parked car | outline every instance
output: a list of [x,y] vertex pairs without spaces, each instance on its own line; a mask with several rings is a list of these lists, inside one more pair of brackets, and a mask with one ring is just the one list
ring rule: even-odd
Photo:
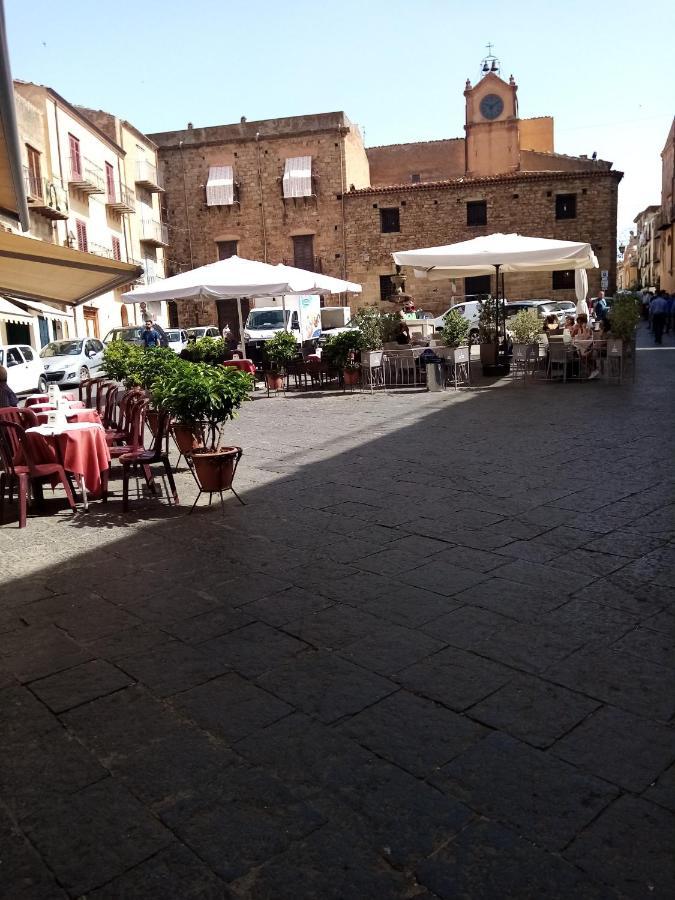
[[538,299],[531,299],[533,300],[515,301],[506,302],[505,313],[507,321],[518,313],[524,310],[534,309],[542,320],[552,313],[558,315],[557,307],[560,301]]
[[[142,345],[141,334],[145,326],[130,326],[115,328],[108,332],[104,338],[102,343],[107,344],[113,341],[123,341],[138,345]],[[168,341],[166,333],[162,326],[155,323],[153,326],[160,336],[160,345],[164,347],[168,347]]]
[[178,354],[187,346],[188,338],[186,330],[182,329],[168,329],[166,332],[169,348]]
[[217,338],[222,337],[220,330],[215,326],[200,326],[186,329],[188,340],[200,340],[205,337]]
[[51,383],[62,385],[77,385],[82,381],[99,374],[103,361],[103,343],[96,338],[61,340],[51,342],[44,347],[40,353],[47,379]]
[[36,350],[26,345],[13,345],[0,345],[0,364],[7,369],[7,383],[15,393],[36,392],[44,393],[47,389],[47,379],[42,362]]
[[469,335],[471,340],[475,342],[478,336],[478,325],[480,309],[480,303],[477,299],[456,304],[437,317],[432,320],[435,331],[444,328],[444,316],[453,309],[459,312],[464,318],[468,320],[470,328]]

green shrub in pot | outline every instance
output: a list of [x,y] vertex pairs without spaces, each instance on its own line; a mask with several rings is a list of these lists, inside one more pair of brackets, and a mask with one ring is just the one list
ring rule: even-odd
[[138,360],[142,351],[139,346],[122,341],[113,341],[105,346],[103,357],[103,368],[107,377],[116,382],[123,382],[130,376],[133,368],[138,364]]
[[268,370],[272,372],[283,373],[286,367],[295,360],[298,355],[298,345],[294,335],[284,330],[280,330],[270,339],[265,342],[263,350]]
[[444,317],[441,337],[446,346],[451,347],[457,347],[466,341],[469,332],[470,324],[468,320],[456,309],[450,309]]
[[222,363],[228,357],[228,348],[222,338],[205,337],[190,344],[182,350],[180,355],[182,359],[192,362],[202,362],[217,365]]
[[610,328],[612,336],[631,343],[635,337],[635,332],[640,320],[640,302],[637,296],[630,294],[616,296],[610,308],[609,315]]
[[322,357],[330,366],[340,370],[357,368],[356,355],[361,349],[368,349],[364,346],[365,340],[361,331],[357,329],[350,329],[331,336],[323,346]]
[[533,344],[538,342],[538,338],[543,328],[543,324],[535,309],[524,309],[517,313],[508,323],[508,328],[515,344]]

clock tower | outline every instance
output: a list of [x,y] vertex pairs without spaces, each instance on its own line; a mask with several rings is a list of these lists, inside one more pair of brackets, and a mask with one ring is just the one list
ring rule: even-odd
[[510,173],[518,170],[520,159],[517,98],[517,87],[512,75],[507,83],[499,76],[499,61],[493,56],[488,56],[481,62],[482,77],[474,87],[468,79],[464,93],[466,99],[465,150],[465,167],[467,177],[477,177]]

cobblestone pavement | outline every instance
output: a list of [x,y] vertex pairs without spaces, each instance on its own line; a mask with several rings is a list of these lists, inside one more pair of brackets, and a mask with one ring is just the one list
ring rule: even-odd
[[255,400],[227,433],[246,448],[237,483],[248,504],[185,512],[197,492],[188,473],[180,475],[181,508],[142,498],[122,517],[119,496],[85,514],[32,517],[22,533],[11,523],[0,530],[0,895],[15,900],[73,897],[157,900],[204,898],[374,898],[633,898],[674,896],[675,748],[670,724],[675,702],[674,342],[655,350],[643,336],[638,384],[503,385],[456,394],[302,395]]

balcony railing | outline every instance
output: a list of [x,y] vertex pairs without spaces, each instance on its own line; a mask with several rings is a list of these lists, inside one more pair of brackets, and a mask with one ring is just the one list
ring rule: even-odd
[[106,207],[120,213],[135,213],[136,209],[136,200],[135,193],[129,189],[126,185],[122,184],[118,187],[115,185],[110,185],[107,192],[106,203]]
[[92,162],[85,157],[80,156],[76,157],[70,156],[70,165],[69,186],[88,194],[100,194],[105,193],[105,179],[103,169]]
[[152,192],[158,192],[164,190],[162,177],[155,166],[143,159],[138,159],[136,165],[136,175],[135,179],[136,183]]
[[154,220],[141,220],[141,226],[140,241],[147,244],[158,247],[168,246],[168,229],[166,225]]
[[293,258],[287,258],[283,259],[283,264],[297,268],[301,268],[312,272],[321,274],[323,272],[322,265],[322,257],[314,256],[312,262],[312,268],[306,265],[302,266],[298,265]]
[[39,176],[24,166],[24,178],[29,208],[51,220],[64,220],[68,218],[68,195],[60,180],[56,178],[49,180]]
[[109,258],[113,259],[113,252],[112,247],[107,247],[103,245],[89,241],[88,244],[88,252],[95,255]]

